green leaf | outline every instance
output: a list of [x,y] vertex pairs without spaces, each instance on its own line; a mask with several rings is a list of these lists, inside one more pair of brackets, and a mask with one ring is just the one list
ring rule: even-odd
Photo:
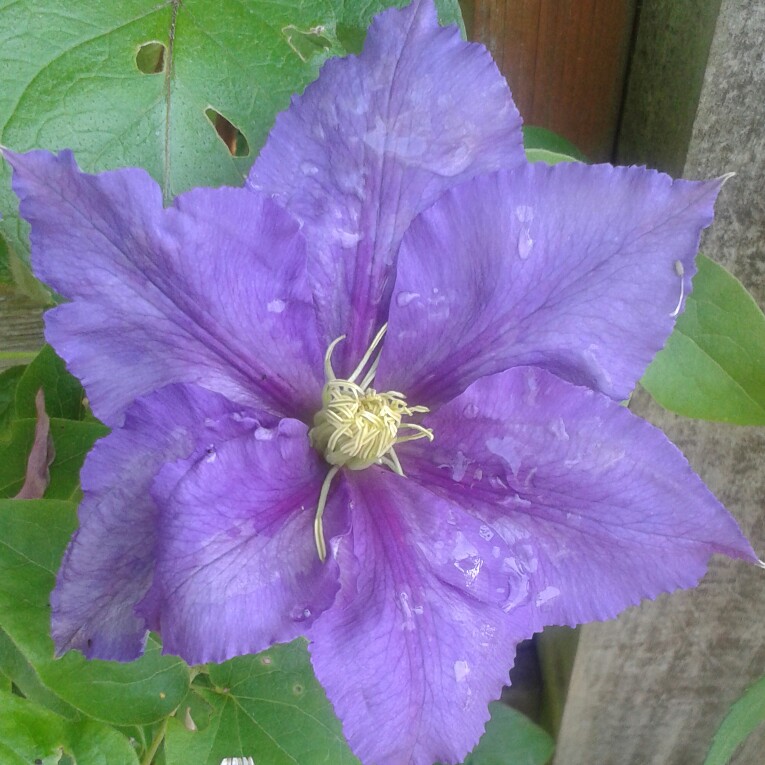
[[539,150],[569,157],[575,161],[588,162],[587,157],[571,142],[554,132],[545,128],[533,126],[524,125],[522,129],[524,146],[526,150]]
[[15,398],[17,385],[26,368],[24,365],[20,365],[8,368],[0,374],[0,435],[7,428],[15,414]]
[[666,345],[646,371],[641,383],[662,407],[685,416],[742,425],[765,425],[765,316],[741,283],[721,266],[701,255],[697,258],[698,272],[693,280],[693,292],[687,299],[685,309]]
[[487,724],[485,732],[474,750],[465,760],[465,765],[544,765],[551,759],[554,749],[554,742],[548,734],[519,712],[499,702],[490,703],[491,719]]
[[342,736],[340,725],[322,689],[313,675],[304,641],[300,640],[286,645],[277,645],[256,656],[239,657],[223,664],[209,666],[209,687],[205,687],[203,679],[195,684],[195,693],[214,709],[208,725],[195,731],[188,729],[181,714],[169,721],[165,743],[166,765],[218,765],[225,757],[252,757],[255,761],[277,765],[326,765],[359,765]]
[[[50,430],[56,452],[54,460],[50,467],[50,483],[45,494],[46,499],[79,499],[79,473],[86,455],[96,441],[108,433],[107,427],[96,421],[81,421],[51,418]],[[0,497],[12,497],[16,495],[24,482],[27,460],[34,438],[35,421],[31,419],[20,419],[13,422],[9,432],[0,442]]]
[[50,614],[48,599],[63,550],[75,527],[75,506],[71,503],[49,500],[30,501],[0,500],[0,625],[18,650],[34,669],[43,685],[66,703],[95,719],[119,725],[143,725],[158,721],[172,712],[184,697],[189,687],[189,668],[180,659],[160,654],[159,644],[150,640],[145,656],[131,663],[87,661],[78,652],[70,652],[60,659],[53,659],[53,645],[49,635]]
[[10,678],[22,694],[28,699],[44,706],[61,716],[71,719],[78,719],[80,715],[78,711],[66,703],[43,684],[35,668],[13,642],[4,630],[0,629],[0,669],[6,676]]
[[62,754],[70,755],[78,765],[138,765],[138,758],[128,739],[110,727],[89,720],[79,721],[69,721],[32,702],[7,693],[0,693],[0,753],[3,763],[29,765],[34,762],[59,763]]
[[765,720],[765,676],[748,688],[740,699],[733,704],[714,736],[712,744],[703,765],[726,765],[734,754],[739,745]]
[[[124,0],[114,4],[97,0],[20,0],[0,6],[0,143],[15,150],[72,148],[83,170],[91,172],[127,165],[145,167],[162,186],[166,200],[195,185],[241,184],[277,113],[287,107],[291,96],[313,81],[326,58],[356,49],[375,13],[408,0],[353,2],[342,0],[305,0],[297,4],[254,0],[222,4],[217,0],[175,0],[161,4],[153,0]],[[28,251],[26,229],[17,216],[6,163],[0,163],[0,232],[26,261]],[[249,156],[233,156],[208,115],[211,109],[242,135],[249,148]],[[442,21],[460,20],[458,0],[438,0]]]
[[16,416],[20,418],[36,417],[35,397],[39,389],[43,388],[45,395],[46,410],[51,418],[61,418],[73,420],[81,420],[86,412],[83,389],[78,380],[67,371],[63,361],[58,357],[50,346],[46,345],[27,367],[16,388]]
[[524,151],[529,162],[544,162],[549,165],[554,165],[566,162],[575,162],[579,161],[575,157],[550,151],[545,149],[528,148]]

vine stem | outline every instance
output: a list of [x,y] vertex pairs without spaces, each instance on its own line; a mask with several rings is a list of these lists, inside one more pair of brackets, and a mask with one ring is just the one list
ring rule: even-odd
[[145,755],[141,761],[141,765],[151,765],[152,762],[165,736],[167,726],[169,717],[165,717],[162,723],[150,745]]

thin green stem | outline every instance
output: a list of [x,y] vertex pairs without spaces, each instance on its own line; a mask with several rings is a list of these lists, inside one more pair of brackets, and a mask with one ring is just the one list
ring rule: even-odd
[[143,758],[141,761],[141,765],[151,765],[156,754],[165,737],[168,721],[167,716],[162,722],[159,728]]

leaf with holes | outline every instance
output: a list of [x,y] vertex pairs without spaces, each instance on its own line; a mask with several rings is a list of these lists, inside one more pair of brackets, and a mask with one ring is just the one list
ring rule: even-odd
[[150,640],[145,656],[128,664],[100,661],[86,661],[80,653],[70,652],[60,659],[54,659],[52,642],[48,633],[50,616],[48,599],[63,550],[76,524],[74,504],[48,500],[0,500],[0,625],[14,647],[6,652],[16,664],[27,672],[27,679],[42,686],[70,706],[98,720],[118,725],[141,725],[158,721],[172,712],[186,695],[189,685],[189,671],[187,665],[175,657],[160,655],[158,643]]
[[[126,165],[145,167],[162,185],[166,199],[195,185],[241,184],[276,115],[288,106],[290,96],[315,78],[324,59],[357,49],[374,14],[389,6],[405,4],[405,0],[374,0],[356,3],[343,0],[304,0],[299,3],[265,3],[255,0],[222,4],[216,0],[125,0],[115,4],[95,0],[20,0],[0,5],[0,143],[20,152],[34,148],[73,149],[82,169],[91,172]],[[0,232],[19,254],[28,252],[25,227],[18,218],[7,165],[0,166]],[[438,0],[443,22],[460,20],[457,0]],[[7,263],[0,265],[0,278],[9,279]]]
[[665,347],[655,358],[640,382],[661,406],[684,416],[743,425],[765,425],[765,316],[741,283],[721,266],[700,255],[697,260],[699,270],[693,280],[693,291]]
[[[304,641],[299,640],[286,645],[277,645],[256,656],[240,657],[209,668],[209,675],[195,682],[195,693],[214,710],[205,727],[195,730],[183,714],[169,721],[165,746],[166,765],[184,765],[191,762],[201,765],[218,765],[226,758],[248,758],[271,765],[326,765],[359,765],[343,737],[340,725],[323,691],[313,675]],[[190,713],[193,722],[193,708]]]

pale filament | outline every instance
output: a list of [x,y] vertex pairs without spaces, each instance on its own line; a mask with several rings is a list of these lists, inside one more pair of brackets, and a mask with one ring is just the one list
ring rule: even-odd
[[[326,550],[322,520],[331,482],[342,466],[357,471],[375,464],[383,465],[399,475],[404,474],[394,448],[398,444],[422,438],[433,440],[433,431],[415,423],[401,423],[402,418],[430,411],[425,406],[407,406],[404,394],[397,391],[378,392],[371,387],[379,364],[380,353],[369,363],[387,331],[387,324],[380,329],[357,366],[347,379],[337,378],[331,363],[332,350],[346,337],[341,335],[330,344],[325,355],[324,364],[326,382],[322,391],[322,409],[314,416],[314,425],[308,433],[313,446],[322,453],[331,467],[321,487],[314,528],[317,551],[321,562],[326,559]],[[369,365],[359,384],[355,382]],[[403,430],[411,431],[402,435]]]

